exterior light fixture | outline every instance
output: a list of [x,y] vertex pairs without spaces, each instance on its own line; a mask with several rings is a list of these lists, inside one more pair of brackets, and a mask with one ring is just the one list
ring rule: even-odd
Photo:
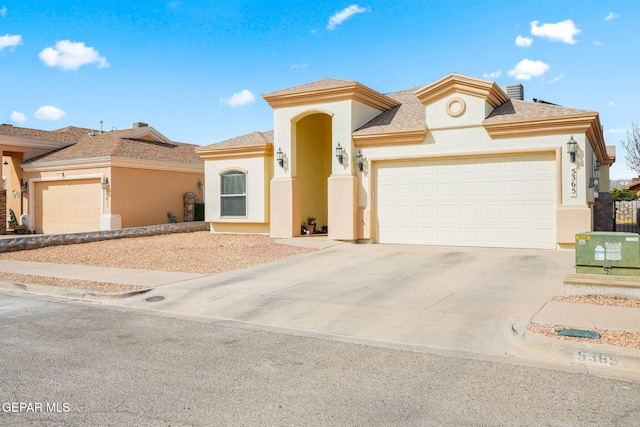
[[8,161],[6,160],[2,163],[5,165],[9,165]]
[[101,181],[101,188],[103,189],[107,189],[109,182],[108,177],[103,177]]
[[594,172],[596,172],[597,173],[600,169],[601,163],[599,159],[596,159],[595,161]]
[[363,156],[361,150],[359,149],[356,155],[356,164],[361,172],[363,171],[363,167],[364,165],[363,160]]
[[202,179],[198,179],[197,181],[197,185],[198,189],[202,189],[203,185],[202,181],[200,180]]
[[339,142],[336,148],[336,157],[341,165],[343,164],[344,155],[344,151]]
[[28,182],[21,182],[21,189],[22,193],[26,193],[28,189]]
[[570,155],[570,159],[571,163],[575,163],[577,150],[578,143],[574,139],[572,135],[570,139],[567,143],[567,153]]
[[277,161],[280,166],[280,167],[284,168],[284,162],[283,153],[280,147],[279,148],[276,154],[277,156]]

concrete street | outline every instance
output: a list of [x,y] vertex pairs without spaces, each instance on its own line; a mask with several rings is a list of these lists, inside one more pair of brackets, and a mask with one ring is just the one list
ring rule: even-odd
[[[235,322],[232,327],[201,316],[200,321],[182,319],[163,313],[29,295],[1,293],[0,298],[0,402],[8,411],[0,412],[0,426],[77,426],[100,425],[123,426],[235,426],[246,425],[401,426],[405,425],[490,426],[637,426],[640,418],[640,384],[582,374],[363,345],[262,331]],[[54,412],[10,412],[11,403],[38,403]]]
[[0,287],[6,291],[52,295],[165,314],[181,318],[198,319],[263,330],[406,350],[506,362],[586,373],[612,378],[640,380],[640,351],[635,349],[553,339],[529,332],[526,326],[531,322],[568,325],[574,327],[640,330],[639,309],[595,306],[550,301],[554,296],[563,294],[563,278],[573,272],[574,252],[570,251],[343,244],[320,238],[299,238],[287,244],[319,245],[320,250],[279,261],[217,275],[121,269],[0,260],[0,271],[150,286],[149,292],[108,296],[38,285],[21,286],[0,281]]

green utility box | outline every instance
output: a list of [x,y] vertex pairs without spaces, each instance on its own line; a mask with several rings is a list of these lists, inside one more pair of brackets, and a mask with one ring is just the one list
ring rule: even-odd
[[588,232],[576,234],[576,274],[596,274],[630,276],[640,276],[640,235],[636,233],[614,232]]

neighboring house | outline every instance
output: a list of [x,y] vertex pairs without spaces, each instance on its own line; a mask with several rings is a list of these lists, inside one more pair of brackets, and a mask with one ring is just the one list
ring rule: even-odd
[[[301,235],[301,226],[308,217],[316,217],[317,229],[326,228],[330,239],[384,243],[557,249],[574,245],[576,233],[592,230],[598,197],[609,191],[609,167],[615,160],[614,147],[606,147],[598,113],[540,102],[524,102],[517,90],[511,98],[494,82],[452,73],[428,85],[385,95],[354,81],[326,79],[263,95],[274,111],[274,132],[257,132],[197,149],[205,161],[206,199],[205,221],[210,222],[212,232],[263,232],[279,239]],[[598,188],[589,188],[590,177],[599,177]]]
[[636,178],[636,179],[622,187],[624,189],[633,191],[639,194],[640,194],[640,178]]
[[61,233],[106,230],[168,223],[167,212],[172,212],[179,222],[183,220],[183,193],[194,192],[201,200],[204,177],[204,164],[195,151],[196,145],[173,142],[145,123],[134,123],[131,129],[106,131],[69,127],[53,131],[44,131],[4,125],[0,125],[0,141],[3,151],[3,175],[7,196],[7,211],[11,208],[30,230],[39,233]]

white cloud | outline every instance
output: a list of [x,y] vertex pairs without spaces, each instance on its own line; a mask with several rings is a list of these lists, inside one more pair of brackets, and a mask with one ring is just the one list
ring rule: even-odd
[[343,23],[343,22],[351,17],[356,14],[365,12],[368,10],[365,8],[363,8],[356,4],[354,4],[337,13],[331,17],[328,23],[327,30],[332,31],[339,25]]
[[48,105],[50,106],[42,106],[36,111],[34,115],[37,119],[44,120],[58,120],[67,114],[64,111],[56,107]]
[[619,17],[619,15],[613,12],[609,12],[609,13],[605,18],[607,21],[615,19]]
[[306,63],[304,64],[294,64],[290,67],[293,69],[300,69],[307,68],[308,66],[308,64]]
[[531,27],[531,34],[535,36],[544,37],[554,41],[559,41],[570,44],[574,44],[578,42],[573,37],[581,32],[575,25],[571,19],[570,19],[553,24],[546,23],[539,26],[539,21],[534,21],[530,23]]
[[6,6],[3,6],[0,10],[0,17],[6,17],[7,13],[7,9]]
[[40,52],[39,57],[48,67],[59,67],[65,70],[75,70],[84,65],[93,63],[97,63],[99,68],[104,68],[110,66],[104,57],[100,56],[99,52],[92,47],[86,47],[84,43],[80,42],[72,42],[69,40],[63,40],[56,43],[55,48],[47,48]]
[[611,106],[615,106],[615,102],[613,101],[608,101],[608,105]]
[[498,70],[490,73],[484,73],[484,78],[489,79],[496,79],[500,77],[502,73],[502,70]]
[[565,75],[564,71],[563,73],[562,73],[551,80],[548,84],[553,84],[563,79],[564,79]]
[[594,45],[597,46],[601,46],[604,44],[599,40],[594,40]]
[[531,38],[525,37],[518,35],[516,38],[515,43],[517,46],[522,47],[528,47],[532,45],[533,39]]
[[542,61],[536,60],[523,59],[513,69],[508,71],[507,74],[517,80],[529,80],[533,77],[541,77],[544,73],[550,69],[550,66]]
[[620,128],[618,129],[612,128],[614,129],[609,129],[606,131],[607,133],[616,134],[625,134],[627,131],[627,129]]
[[15,111],[13,111],[10,117],[10,120],[15,123],[23,123],[27,121],[27,117],[22,113]]
[[240,92],[234,93],[229,99],[221,99],[221,103],[225,103],[234,108],[239,106],[243,106],[251,103],[255,100],[255,95],[247,89],[245,89]]
[[4,36],[0,36],[0,51],[7,47],[14,47],[20,44],[23,38],[19,35],[10,35],[8,34]]

